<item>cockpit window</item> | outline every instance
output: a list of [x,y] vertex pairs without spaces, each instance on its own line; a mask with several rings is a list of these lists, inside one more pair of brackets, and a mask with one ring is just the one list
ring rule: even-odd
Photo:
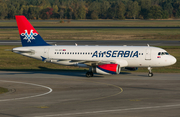
[[166,55],[169,55],[169,53],[165,52]]
[[162,55],[165,55],[165,52],[162,52]]
[[159,52],[158,55],[169,55],[169,53],[165,52]]

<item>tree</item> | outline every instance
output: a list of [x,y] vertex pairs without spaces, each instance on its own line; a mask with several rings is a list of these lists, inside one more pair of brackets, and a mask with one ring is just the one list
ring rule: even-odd
[[47,8],[40,11],[40,18],[43,19],[49,19],[53,13],[52,14],[53,9],[51,8]]
[[151,0],[140,0],[140,3],[141,9],[150,9],[151,5]]
[[162,19],[168,19],[169,18],[169,14],[168,11],[164,10],[166,11],[162,11]]
[[108,1],[104,1],[99,5],[101,6],[100,11],[101,9],[100,13],[100,17],[103,18],[107,18],[108,9],[110,8],[110,3]]
[[154,5],[156,6],[152,6],[150,9],[150,11],[148,15],[149,18],[157,19],[161,19],[162,17],[162,8],[160,6]]
[[10,19],[14,19],[15,14],[16,12],[16,8],[12,5],[8,5],[8,13],[7,17]]
[[108,10],[108,18],[113,19],[117,18],[117,10],[118,6],[117,2],[113,2],[112,1],[111,6]]
[[6,11],[8,10],[7,5],[4,1],[0,1],[0,18],[3,19],[5,18],[5,15],[6,17],[8,12]]
[[167,12],[170,17],[171,17],[173,13],[173,8],[171,3],[169,2],[164,2],[162,6],[164,11],[165,11],[167,15]]
[[86,9],[84,5],[81,5],[78,10],[78,17],[81,19],[85,19],[86,17]]
[[125,9],[125,5],[121,2],[120,2],[117,7],[117,18],[120,19],[125,19],[125,16],[124,15],[126,10]]
[[173,16],[177,18],[179,18],[180,16],[180,1],[176,0],[175,0],[172,5],[173,7]]
[[135,18],[138,17],[140,9],[140,8],[137,1],[132,2],[134,1],[129,1],[127,14],[129,14],[127,15],[131,18],[137,19]]
[[59,13],[60,17],[61,20],[64,16],[64,10],[62,8]]
[[74,18],[77,19],[78,19],[78,12],[79,6],[79,2],[75,1],[74,3],[73,1],[71,8],[72,8],[71,12],[73,12]]
[[90,14],[87,14],[91,16],[91,18],[96,19],[100,18],[99,17],[100,10],[101,6],[100,8],[100,3],[96,1],[95,1],[91,3],[90,4],[88,8],[88,13]]
[[91,19],[98,19],[98,12],[97,11],[93,11],[91,14]]
[[58,6],[57,5],[53,5],[53,11],[54,13],[58,13]]
[[73,14],[73,10],[70,6],[67,10],[68,15],[67,13],[68,19],[72,19]]
[[140,0],[140,4],[141,8],[140,15],[141,15],[143,19],[148,19],[148,15],[151,5],[151,0]]
[[[23,10],[23,13],[25,13],[25,11],[28,19],[37,19],[37,18],[40,18],[38,16],[39,15],[39,11],[40,11],[39,7],[36,6],[30,5],[29,6],[25,6],[26,7],[26,11]],[[24,7],[24,6],[23,6]],[[23,9],[23,8],[22,9]]]
[[[161,18],[176,17],[180,17],[180,0],[0,0],[0,18],[2,19],[6,18],[10,19],[14,19],[15,14],[22,14],[31,19],[37,18],[41,17],[39,15],[44,18],[49,18],[45,16],[48,16],[52,18],[60,18],[81,19],[85,19],[83,18],[92,19],[90,18],[97,19],[99,18],[104,19],[114,19],[135,18],[133,19],[139,18],[143,19],[154,18]],[[46,8],[53,8],[53,15],[49,15],[49,13]],[[159,11],[153,10],[156,7],[151,7],[153,6],[158,6],[161,8],[156,8]],[[48,13],[43,13],[46,11]],[[153,13],[153,12],[157,12],[158,13]],[[156,14],[156,16],[153,15]]]

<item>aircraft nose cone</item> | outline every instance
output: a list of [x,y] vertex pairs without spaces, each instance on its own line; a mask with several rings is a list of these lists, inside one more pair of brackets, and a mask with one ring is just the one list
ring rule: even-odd
[[172,57],[171,60],[171,64],[175,64],[177,61],[175,57]]

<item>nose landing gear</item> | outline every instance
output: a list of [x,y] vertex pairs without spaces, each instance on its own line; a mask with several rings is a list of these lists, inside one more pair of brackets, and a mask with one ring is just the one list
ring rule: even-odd
[[153,74],[151,70],[153,69],[150,67],[148,67],[149,72],[148,76],[151,77],[153,76]]

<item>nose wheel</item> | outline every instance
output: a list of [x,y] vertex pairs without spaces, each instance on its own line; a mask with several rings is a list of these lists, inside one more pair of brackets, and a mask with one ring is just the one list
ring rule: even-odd
[[149,73],[148,76],[151,77],[153,76],[153,73]]
[[151,77],[153,76],[152,69],[151,67],[148,67],[149,72],[148,76]]
[[89,72],[89,70],[86,74],[86,77],[93,77],[93,72]]

